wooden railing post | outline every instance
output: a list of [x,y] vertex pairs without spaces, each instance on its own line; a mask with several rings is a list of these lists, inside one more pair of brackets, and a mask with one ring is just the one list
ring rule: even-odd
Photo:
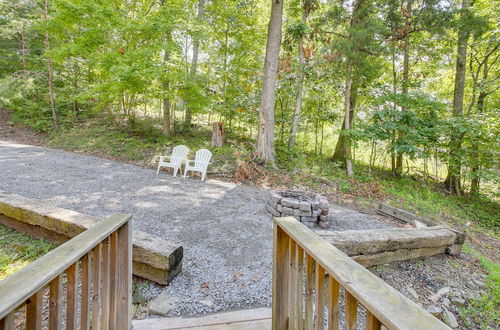
[[290,240],[287,234],[278,226],[275,223],[273,233],[274,237],[273,272],[272,312],[272,330],[281,330],[288,329],[289,315],[288,297],[289,291],[289,279],[290,257],[290,253],[289,244]]
[[59,330],[63,328],[63,314],[62,310],[64,301],[63,292],[63,277],[64,276],[60,275],[53,279],[50,283],[49,313],[49,329],[54,330]]
[[[272,330],[292,329],[323,330],[328,324],[328,330],[338,330],[340,324],[339,313],[340,288],[342,288],[345,296],[345,310],[343,322],[345,330],[356,329],[358,321],[358,304],[366,310],[366,329],[379,329],[383,327],[390,329],[450,329],[430,314],[343,253],[292,217],[279,217],[274,219],[273,289]],[[303,272],[305,262],[305,282]],[[303,318],[303,307],[305,311],[305,318]],[[325,309],[329,312],[326,318]],[[324,281],[328,275],[328,283]],[[303,302],[305,290],[305,302]]]
[[132,227],[131,222],[126,222],[118,231],[118,255],[116,267],[117,267],[117,295],[118,297],[116,329],[124,329],[122,330],[130,329],[132,317],[132,236]]

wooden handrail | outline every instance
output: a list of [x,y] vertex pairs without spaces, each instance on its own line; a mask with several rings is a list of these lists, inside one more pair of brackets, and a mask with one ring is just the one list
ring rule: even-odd
[[[357,303],[359,302],[367,311],[367,328],[379,330],[382,324],[389,329],[450,329],[446,325],[343,253],[292,217],[274,218],[273,298],[273,330],[312,328],[311,322],[315,321],[316,329],[324,329],[324,310],[328,310],[328,329],[339,329],[339,287],[345,288],[345,324],[347,329],[355,329],[357,320]],[[302,279],[304,257],[305,261],[305,291]],[[315,277],[314,290],[312,279],[314,269]],[[325,276],[328,276],[328,285],[325,285]],[[301,305],[305,298],[305,309]],[[314,292],[315,301],[311,296]]]
[[[90,308],[94,314],[93,322],[97,322],[101,314],[108,317],[110,305],[114,310],[114,321],[124,329],[130,324],[132,263],[131,242],[132,227],[130,220],[133,216],[125,214],[118,214],[107,218],[28,265],[0,282],[0,329],[9,328],[7,323],[12,324],[16,310],[27,303],[26,323],[28,328],[38,329],[42,326],[43,294],[45,288],[49,286],[50,297],[48,302],[50,316],[49,325],[59,329],[63,315],[62,314],[64,275],[66,279],[67,294],[66,305],[66,328],[76,328],[78,323],[77,306],[80,301],[82,313],[80,324],[85,325],[89,318]],[[79,286],[81,277],[81,294]],[[92,288],[92,297],[89,296]]]

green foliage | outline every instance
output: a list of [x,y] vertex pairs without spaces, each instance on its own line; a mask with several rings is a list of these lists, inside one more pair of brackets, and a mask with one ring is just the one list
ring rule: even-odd
[[478,257],[484,269],[487,271],[488,275],[486,281],[486,291],[479,299],[475,299],[466,307],[461,308],[461,313],[467,318],[472,318],[482,328],[486,328],[497,325],[500,320],[500,264],[493,262],[479,252],[465,245],[463,250]]

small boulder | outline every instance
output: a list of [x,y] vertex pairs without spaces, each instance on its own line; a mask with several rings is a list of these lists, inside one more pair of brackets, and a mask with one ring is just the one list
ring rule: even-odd
[[208,299],[201,299],[203,300],[199,300],[198,303],[205,306],[210,307],[214,305],[214,302],[212,300]]
[[154,314],[163,316],[165,315],[177,306],[177,298],[174,297],[169,294],[165,293],[158,296],[158,297],[151,301],[150,308],[149,312],[151,313],[149,314]]
[[330,221],[319,221],[319,223],[318,223],[321,228],[326,229],[330,227],[331,225]]
[[441,307],[433,305],[431,305],[426,308],[427,312],[428,312],[434,316],[439,319],[441,319],[441,314],[443,313],[443,309]]
[[442,317],[443,321],[449,326],[452,328],[457,328],[459,325],[455,315],[451,312],[446,309],[443,312]]
[[444,287],[440,289],[440,290],[430,297],[429,298],[432,302],[437,303],[443,296],[447,295],[450,291],[450,287]]
[[454,297],[450,299],[452,300],[451,301],[457,306],[465,306],[466,302],[465,299]]

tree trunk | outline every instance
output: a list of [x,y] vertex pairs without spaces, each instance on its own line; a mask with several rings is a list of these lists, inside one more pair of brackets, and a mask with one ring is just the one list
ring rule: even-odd
[[[346,141],[343,132],[346,129],[345,122],[346,115],[344,113],[344,118],[342,122],[341,130],[338,138],[334,153],[331,160],[342,162],[343,166],[345,166],[346,155],[345,152],[345,145]],[[352,123],[353,121],[356,103],[357,95],[357,87],[355,83],[351,85],[349,112],[350,111],[348,118],[349,118],[349,127],[352,127]],[[345,103],[344,106],[345,108]]]
[[26,52],[27,54],[26,47],[26,43],[25,36],[24,25],[21,26],[20,38],[21,56],[22,66],[23,70],[25,70],[27,69],[26,62]]
[[[52,120],[55,128],[58,129],[58,124],[56,111],[55,106],[55,96],[53,88],[53,73],[52,62],[51,58],[48,54],[50,49],[49,40],[49,34],[47,29],[44,34],[44,43],[45,51],[47,59],[48,83],[48,87],[52,116]],[[48,23],[49,19],[48,15],[48,0],[44,0],[44,10],[43,14],[45,23]]]
[[[300,35],[298,42],[298,50],[299,72],[297,82],[297,92],[295,108],[292,124],[290,135],[288,143],[288,148],[292,149],[295,144],[299,121],[300,121],[301,109],[303,94],[303,83],[305,74],[304,69],[305,63],[303,45],[303,35]],[[303,8],[301,20],[301,23],[305,25],[307,21],[308,8]]]
[[214,122],[213,124],[212,139],[211,146],[214,147],[222,147],[223,145],[224,126],[224,122]]
[[[409,69],[410,71],[409,60],[410,55],[409,48],[409,36],[406,36],[404,40],[403,59],[402,87],[402,91],[403,95],[407,96],[409,87]],[[402,152],[397,152],[397,157],[395,166],[395,170],[394,174],[399,177],[402,173],[403,167],[403,156]],[[412,0],[408,0],[406,9],[408,14],[409,15],[405,15],[405,25],[408,29],[412,28],[410,26],[412,8]],[[403,133],[399,132],[398,139],[402,139],[404,135]],[[406,109],[405,107],[401,107],[401,111],[405,111]]]
[[[476,162],[472,169],[472,178],[471,182],[470,193],[474,195],[478,194],[480,189],[480,177],[479,173],[481,165],[479,157],[479,144],[476,140],[472,145],[473,151],[473,155],[472,157],[475,163]],[[477,105],[478,113],[483,113],[484,109],[485,100],[488,94],[483,88],[480,93],[478,97]],[[485,83],[487,82],[489,68],[488,65],[488,58],[485,58],[483,65],[484,65],[483,70],[483,75],[482,82]]]
[[[346,81],[344,93],[344,105],[345,111],[343,124],[339,136],[333,157],[332,158],[333,161],[341,161],[345,166],[348,173],[352,171],[352,165],[350,147],[348,139],[343,132],[351,128],[354,117],[355,101],[356,97],[357,87],[355,83],[353,88],[353,60],[351,55],[347,56],[346,71]],[[361,24],[364,18],[360,13],[367,2],[364,0],[356,0],[353,6],[353,10],[350,24],[352,28]],[[353,45],[353,51],[354,53],[358,52],[359,45]],[[353,36],[349,34],[348,38],[353,42]]]
[[[463,108],[465,83],[466,67],[467,45],[469,36],[469,28],[463,23],[459,28],[458,33],[456,67],[452,115],[456,118],[459,118],[463,116]],[[460,153],[462,142],[462,134],[456,129],[452,129],[450,140],[450,144],[448,168],[448,173],[444,183],[448,191],[452,194],[461,195],[461,157]],[[470,6],[469,0],[463,0],[462,5],[462,18],[464,18]]]
[[259,115],[259,122],[257,142],[257,154],[264,162],[274,164],[275,160],[274,137],[274,110],[275,96],[276,78],[278,67],[281,39],[283,0],[272,0],[271,14],[268,31],[264,69],[263,85]]
[[[197,69],[199,50],[199,39],[196,35],[193,39],[193,54],[190,71],[190,74],[192,78],[196,75]],[[192,116],[192,112],[188,103],[185,110],[185,125],[184,123],[185,129],[191,129]],[[198,23],[201,22],[204,10],[204,6],[205,0],[198,0],[197,19]]]
[[[345,130],[349,130],[351,127],[351,122],[350,115],[351,111],[350,107],[351,103],[351,97],[352,75],[352,63],[350,59],[348,59],[347,67],[346,71],[345,92],[345,97],[344,101],[345,107],[345,113],[344,124]],[[345,141],[344,145],[345,151],[344,150],[345,155],[346,171],[347,175],[351,176],[353,173],[351,155],[350,140],[349,136],[345,135],[344,137]]]
[[[171,105],[169,91],[170,88],[168,79],[164,77],[163,86],[164,95],[162,101],[163,105],[162,128],[164,135],[170,135],[171,113],[170,115]],[[168,64],[169,58],[169,52],[166,47],[164,55],[164,65]],[[170,32],[168,37],[170,40]]]

